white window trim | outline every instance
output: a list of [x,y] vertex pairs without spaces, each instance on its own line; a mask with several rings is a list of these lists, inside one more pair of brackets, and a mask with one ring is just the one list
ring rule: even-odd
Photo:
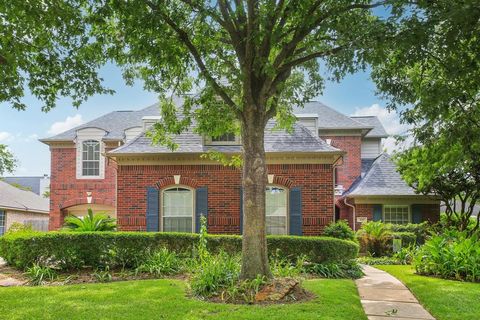
[[241,139],[239,135],[235,135],[235,141],[212,141],[212,137],[210,136],[205,137],[204,142],[205,145],[241,145]]
[[195,213],[196,209],[195,204],[195,200],[196,196],[195,192],[196,190],[188,186],[182,185],[176,185],[172,186],[169,186],[161,190],[160,189],[159,205],[160,209],[159,220],[159,230],[164,233],[163,222],[163,214],[164,192],[173,189],[187,189],[191,191],[192,193],[192,233],[195,233],[196,224]]
[[[277,188],[285,190],[286,196],[286,231],[285,235],[289,235],[290,233],[289,223],[290,221],[290,216],[289,195],[290,193],[288,188],[284,186],[275,184],[268,184],[267,183],[266,188],[271,187]],[[266,217],[266,209],[265,211],[265,219]],[[265,228],[267,227],[265,222]],[[266,208],[266,203],[265,205],[265,210]]]
[[398,204],[400,205],[383,205],[382,212],[382,221],[385,222],[385,208],[398,207],[406,207],[408,211],[408,223],[412,223],[412,215],[410,205],[403,205]]
[[[76,178],[84,180],[89,179],[105,179],[105,159],[104,155],[105,149],[104,144],[101,139],[95,138],[84,138],[82,139],[78,139],[76,143],[77,144],[76,149],[76,159],[77,157],[76,166]],[[83,142],[90,140],[98,141],[100,145],[99,173],[99,176],[83,176],[83,160],[82,156],[83,146]]]

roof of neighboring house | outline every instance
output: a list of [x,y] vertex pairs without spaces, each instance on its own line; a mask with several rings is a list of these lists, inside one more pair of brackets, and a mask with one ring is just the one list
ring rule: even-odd
[[294,114],[299,114],[297,115],[306,114],[316,114],[318,117],[318,128],[321,129],[372,129],[375,127],[372,125],[357,121],[327,106],[320,102],[316,101],[311,101],[306,103],[303,107],[295,107],[293,110]]
[[152,116],[159,115],[158,103],[137,111],[114,111],[81,125],[54,136],[39,140],[45,143],[59,141],[73,141],[76,137],[77,131],[84,128],[99,128],[108,132],[103,138],[105,140],[121,140],[125,138],[125,130],[133,127],[142,126],[142,118],[145,116]]
[[16,184],[22,187],[30,190],[38,195],[40,195],[40,188],[41,180],[45,179],[45,176],[32,176],[30,177],[8,177],[0,178],[4,181],[15,186],[14,184]]
[[[152,154],[173,153],[202,153],[214,150],[226,153],[236,153],[241,152],[241,145],[204,145],[202,136],[197,134],[191,129],[175,137],[174,140],[178,147],[174,152],[167,147],[159,145],[153,145],[150,139],[143,133],[139,136],[131,141],[108,153],[113,155],[124,154],[129,154],[148,153]],[[307,128],[300,124],[295,124],[291,133],[284,130],[274,129],[275,123],[272,119],[267,124],[265,131],[265,152],[313,152],[342,153],[342,151],[329,145],[324,141],[318,137],[313,135]]]
[[5,209],[10,209],[29,212],[45,213],[48,214],[49,210],[49,200],[42,197],[30,191],[25,191],[17,188],[13,186],[6,182],[0,181],[0,208]]
[[396,168],[396,166],[388,155],[384,153],[377,157],[363,177],[356,180],[344,195],[349,197],[364,196],[417,196],[413,188],[407,185]]
[[351,116],[350,118],[354,119],[356,121],[373,127],[373,129],[367,133],[365,137],[370,138],[386,138],[389,136],[385,130],[379,119],[375,116]]

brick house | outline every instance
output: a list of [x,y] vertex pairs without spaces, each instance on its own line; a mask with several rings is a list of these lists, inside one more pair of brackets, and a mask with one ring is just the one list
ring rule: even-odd
[[[157,104],[141,110],[113,112],[53,137],[40,140],[51,148],[51,182],[50,229],[59,229],[66,214],[83,215],[87,208],[105,212],[117,218],[119,229],[135,231],[174,231],[197,232],[201,215],[207,215],[209,232],[237,234],[242,232],[242,203],[241,170],[224,166],[200,156],[211,149],[232,155],[241,153],[240,139],[232,134],[216,138],[199,136],[191,129],[175,137],[178,148],[174,152],[163,146],[153,146],[144,133],[155,121],[161,121]],[[336,219],[346,219],[354,227],[367,220],[381,220],[402,223],[439,219],[439,201],[428,197],[416,195],[401,179],[387,156],[381,154],[382,139],[387,136],[383,127],[376,117],[348,117],[318,102],[309,102],[301,109],[294,109],[298,120],[292,131],[274,130],[274,121],[268,122],[265,134],[265,146],[268,170],[267,202],[266,207],[268,234],[319,235],[326,225]],[[372,176],[379,178],[378,170],[390,170],[386,178],[395,178],[395,183],[386,188],[396,188],[401,184],[400,195],[390,196],[391,191],[367,196],[358,192],[371,186]],[[182,99],[176,97],[175,104],[182,105]]]

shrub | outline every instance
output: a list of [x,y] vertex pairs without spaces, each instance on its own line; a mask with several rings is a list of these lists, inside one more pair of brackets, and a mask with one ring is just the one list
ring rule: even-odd
[[363,257],[359,257],[357,260],[358,263],[369,265],[400,265],[404,264],[403,262],[396,257],[385,257],[387,256],[381,257],[377,257],[365,256]]
[[345,220],[338,220],[338,221],[330,223],[324,230],[323,235],[326,236],[342,239],[354,241],[356,239],[354,231],[353,231]]
[[174,252],[172,252],[165,248],[160,249],[152,253],[148,253],[145,259],[136,269],[136,273],[148,273],[156,276],[160,276],[176,274],[180,272],[182,263],[180,257]]
[[314,274],[324,278],[346,278],[357,279],[363,276],[361,268],[355,260],[349,260],[351,261],[340,262],[342,263],[337,263],[317,264],[319,263],[308,264],[305,269],[307,273]]
[[283,258],[276,254],[271,256],[270,262],[270,266],[272,273],[275,277],[297,277],[306,272],[304,266],[306,262],[306,256],[299,256],[296,261],[292,261],[288,259]]
[[33,229],[31,225],[26,225],[18,222],[14,222],[10,227],[6,233],[7,234],[22,233],[26,233],[33,232]]
[[478,236],[467,237],[467,232],[452,231],[448,231],[443,234],[432,236],[418,251],[415,255],[413,261],[413,265],[418,273],[428,275],[433,275],[448,279],[455,279],[476,282],[480,281],[480,248]]
[[368,252],[372,256],[382,256],[388,254],[388,243],[391,238],[391,232],[386,224],[378,221],[371,221],[363,224],[360,230],[357,231],[357,237],[360,243],[362,250]]
[[[414,233],[410,232],[393,232],[388,236],[388,239],[401,239],[402,244],[402,248],[404,247],[413,246],[417,243],[416,240],[416,236]],[[388,246],[387,251],[391,251],[391,250],[390,246],[389,248]],[[391,244],[391,241],[389,241],[388,244]]]
[[[36,262],[57,267],[63,269],[76,269],[86,266],[97,267],[104,266],[130,268],[136,268],[143,262],[147,254],[165,248],[172,252],[192,254],[197,251],[196,245],[199,239],[199,234],[173,233],[134,232],[52,232],[44,233],[35,232],[27,234],[13,234],[0,237],[0,255],[10,264],[19,268],[26,268]],[[358,245],[353,242],[339,239],[324,237],[275,236],[267,236],[269,252],[279,254],[283,258],[295,261],[299,255],[305,255],[309,261],[316,263],[327,263],[355,259],[358,253]],[[238,255],[241,251],[242,242],[240,236],[228,235],[206,235],[208,249],[213,255],[223,251],[231,255]]]
[[418,224],[415,224],[411,223],[403,225],[399,224],[392,224],[389,226],[392,232],[410,232],[414,234],[415,234],[415,240],[417,245],[419,245],[423,244],[428,236],[431,232],[432,227],[427,221]]
[[27,268],[25,274],[29,279],[29,284],[36,286],[44,284],[47,281],[51,281],[56,280],[57,276],[56,272],[52,269],[48,267],[42,266],[38,264],[33,264],[32,266]]
[[115,231],[116,227],[115,219],[111,218],[106,215],[100,213],[96,214],[93,213],[92,209],[88,209],[87,216],[81,218],[72,215],[65,217],[64,229],[72,231],[82,232],[105,231]]

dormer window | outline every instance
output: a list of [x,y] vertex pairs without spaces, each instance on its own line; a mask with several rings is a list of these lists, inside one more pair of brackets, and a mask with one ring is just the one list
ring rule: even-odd
[[98,177],[100,174],[100,142],[95,140],[87,140],[82,143],[82,174],[85,178],[87,176],[91,176]]
[[228,133],[215,137],[211,137],[206,139],[206,144],[211,145],[240,145],[240,137],[236,135],[233,133]]

